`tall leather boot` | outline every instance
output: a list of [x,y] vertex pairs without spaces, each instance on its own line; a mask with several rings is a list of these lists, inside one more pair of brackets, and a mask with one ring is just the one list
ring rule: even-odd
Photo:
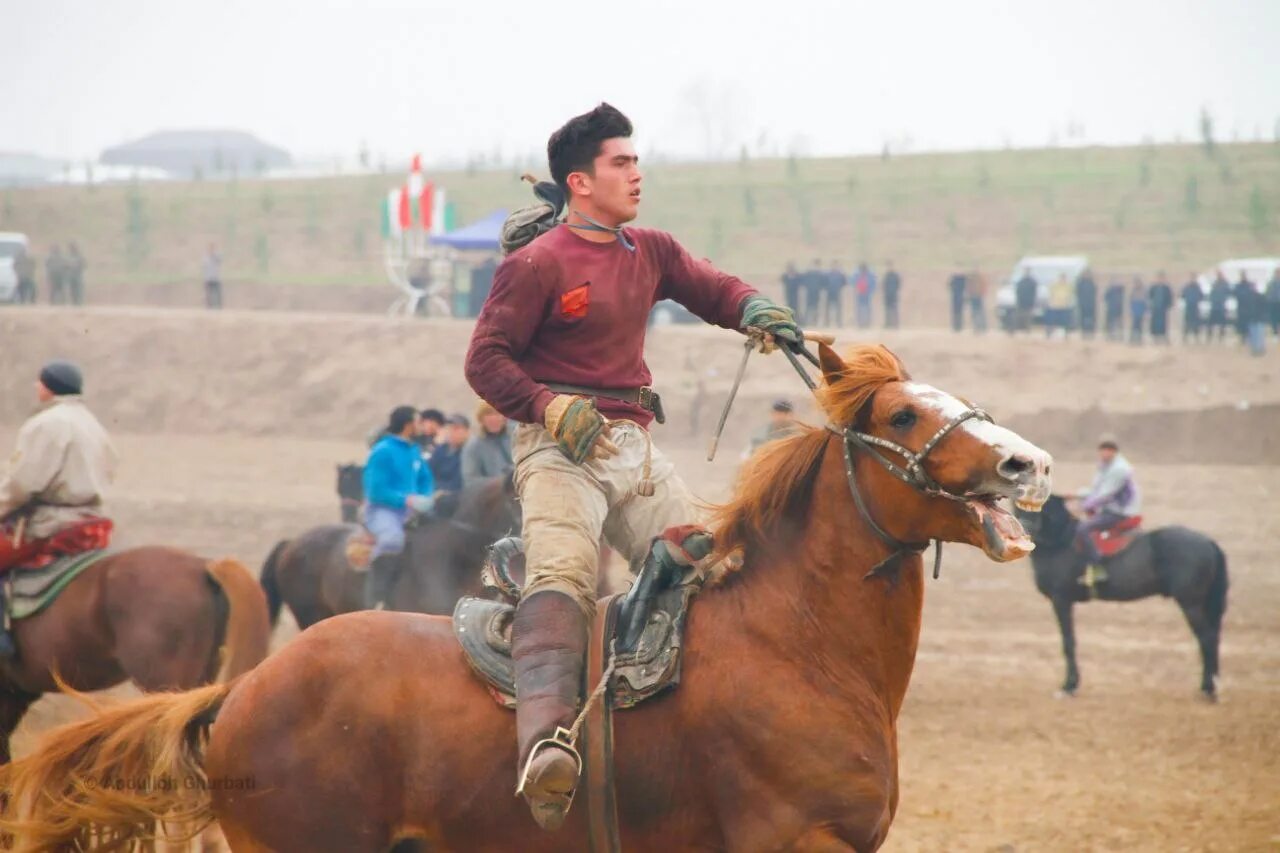
[[365,578],[364,599],[364,605],[366,609],[386,609],[389,600],[398,566],[399,554],[383,554],[373,560]]
[[519,602],[512,623],[512,655],[515,671],[519,757],[517,793],[524,796],[538,825],[546,830],[557,830],[563,823],[573,799],[583,761],[568,733],[576,716],[582,685],[588,631],[587,618],[575,600],[564,593],[548,590],[535,593]]

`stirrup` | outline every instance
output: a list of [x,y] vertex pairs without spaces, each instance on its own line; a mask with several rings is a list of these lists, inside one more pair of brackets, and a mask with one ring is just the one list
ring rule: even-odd
[[[519,796],[523,795],[533,761],[543,749],[548,748],[558,749],[568,754],[573,760],[577,777],[580,778],[583,764],[582,758],[576,748],[574,739],[570,730],[563,727],[558,727],[551,737],[542,739],[536,742],[530,750],[529,755],[521,772],[515,795]],[[576,790],[576,786],[569,792],[568,801],[565,805],[565,811],[567,812],[573,800]]]

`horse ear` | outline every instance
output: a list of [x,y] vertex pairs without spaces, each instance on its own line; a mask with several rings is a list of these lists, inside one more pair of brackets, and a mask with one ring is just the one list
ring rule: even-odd
[[844,362],[830,345],[820,342],[818,347],[819,351],[819,360],[822,372],[827,385],[832,385],[843,376],[846,366]]

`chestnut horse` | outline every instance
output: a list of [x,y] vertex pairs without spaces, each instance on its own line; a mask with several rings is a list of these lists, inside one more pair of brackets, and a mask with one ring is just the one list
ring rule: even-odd
[[0,761],[10,761],[9,738],[28,708],[42,693],[58,691],[57,680],[78,691],[104,690],[128,679],[145,691],[188,689],[214,681],[221,671],[226,680],[244,673],[266,658],[269,636],[265,599],[251,573],[240,563],[232,560],[208,561],[178,550],[161,547],[142,547],[110,554],[83,571],[45,610],[12,625],[18,656],[0,664]]
[[[884,841],[899,802],[896,723],[913,667],[924,601],[921,552],[930,539],[971,544],[1000,562],[1023,556],[1031,545],[1001,497],[1033,509],[1049,495],[1049,455],[942,391],[911,382],[894,355],[879,346],[863,346],[844,361],[823,346],[821,398],[832,427],[806,430],[768,445],[746,464],[732,501],[719,509],[715,527],[720,552],[742,551],[741,566],[707,587],[693,604],[685,636],[686,664],[677,690],[616,716],[614,734],[620,833],[625,850],[876,850]],[[140,837],[157,815],[218,820],[233,851],[383,851],[387,850],[554,851],[587,849],[586,808],[578,806],[558,833],[541,833],[513,791],[516,777],[515,716],[499,707],[469,670],[446,618],[391,612],[361,612],[321,622],[234,685],[139,699],[47,735],[41,750],[0,773],[12,803],[0,826],[47,850],[84,841],[93,830],[119,840]],[[200,783],[122,792],[75,784],[78,779],[139,778],[196,779]],[[908,467],[922,451],[926,489],[894,462],[903,450]]]

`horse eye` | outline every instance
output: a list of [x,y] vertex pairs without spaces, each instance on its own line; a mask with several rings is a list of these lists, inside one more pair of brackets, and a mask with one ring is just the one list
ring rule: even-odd
[[916,423],[916,417],[915,413],[909,410],[902,410],[893,415],[890,420],[890,425],[895,428],[902,429],[908,428]]

